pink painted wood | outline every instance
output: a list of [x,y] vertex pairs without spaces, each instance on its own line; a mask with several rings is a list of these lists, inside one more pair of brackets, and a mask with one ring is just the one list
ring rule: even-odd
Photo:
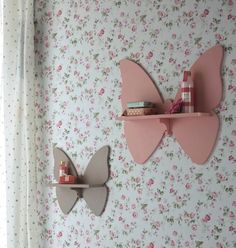
[[124,125],[124,130],[129,149],[133,157],[135,162],[142,164],[148,159],[159,144],[165,132],[166,128],[166,126],[162,123],[158,121],[154,120],[143,120],[141,121],[136,121],[138,122],[130,121],[126,121]]
[[127,102],[132,101],[148,101],[152,102],[156,104],[160,110],[161,113],[164,112],[163,105],[163,100],[157,88],[151,79],[141,66],[127,59],[123,59],[120,63],[121,74],[123,83],[122,86],[122,90],[121,99],[123,112],[127,107]]
[[[198,60],[194,63],[190,70],[191,72],[194,84],[194,102],[195,112],[209,112],[218,106],[222,97],[222,88],[221,71],[221,67],[223,59],[223,46],[217,45],[210,49],[200,56]],[[181,90],[180,88],[176,96],[176,99],[179,99],[181,94]]]
[[214,147],[218,133],[219,127],[219,121],[217,116],[213,112],[211,116],[203,116],[199,118],[177,118],[172,120],[172,130],[173,134],[176,138],[182,148],[185,152],[190,157],[192,161],[198,164],[202,164],[206,162]]
[[[122,88],[122,93],[121,98],[123,111],[126,109],[128,101],[149,101],[154,102],[158,106],[162,113],[164,112],[163,101],[157,89],[150,78],[140,66],[133,62],[126,59],[120,62],[121,74],[123,83]],[[124,124],[124,130],[128,145],[130,151],[133,157],[136,162],[142,164],[146,161],[156,148],[161,140],[163,136],[166,129],[164,124],[159,121],[155,120],[143,120],[138,122],[134,122],[126,121]]]
[[118,120],[130,121],[145,120],[156,119],[154,120],[163,119],[167,119],[182,118],[199,117],[203,116],[207,116],[211,115],[211,113],[195,112],[193,113],[182,113],[168,114],[164,114],[148,115],[130,116],[126,116],[122,115],[121,117],[118,117]]
[[[169,104],[164,103],[158,91],[150,78],[140,66],[129,60],[122,60],[120,64],[121,74],[123,83],[122,86],[122,94],[121,98],[123,111],[125,110],[128,101],[150,101],[156,103],[160,111],[160,116],[156,118],[147,117],[141,118],[137,117],[137,121],[133,121],[136,118],[122,117],[126,120],[124,126],[125,134],[130,151],[135,161],[142,164],[149,158],[161,140],[166,131],[170,134],[172,131],[183,149],[195,163],[202,164],[207,161],[214,147],[219,129],[219,122],[218,118],[212,111],[220,102],[222,94],[222,83],[220,73],[223,56],[223,46],[217,45],[204,53],[194,64],[191,68],[194,82],[195,94],[195,112],[207,112],[212,114],[206,117],[205,113],[195,116],[191,114],[185,116],[179,116],[182,118],[174,118],[170,117],[164,118],[163,115]],[[180,91],[177,92],[176,99],[180,98]]]

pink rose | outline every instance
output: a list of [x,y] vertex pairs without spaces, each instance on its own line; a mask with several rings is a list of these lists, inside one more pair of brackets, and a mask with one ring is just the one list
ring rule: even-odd
[[105,91],[104,88],[101,88],[99,92],[99,95],[102,96],[103,95]]
[[195,231],[197,230],[197,225],[195,224],[193,225],[192,226],[192,230]]
[[203,221],[204,222],[209,222],[211,219],[210,215],[206,214],[208,215],[204,215],[206,216],[202,219]]
[[223,41],[225,39],[224,36],[218,33],[215,35],[215,36],[218,41]]
[[52,16],[52,12],[50,10],[47,14],[48,17],[51,17]]
[[147,59],[149,59],[153,57],[153,52],[150,51],[147,56]]
[[236,136],[236,130],[234,130],[230,133],[234,136]]
[[233,141],[231,140],[229,143],[230,148],[231,147],[234,147],[235,145]]
[[90,64],[86,64],[86,69],[89,69],[90,68]]
[[57,68],[57,70],[58,72],[62,70],[62,65],[59,65]]
[[57,13],[58,18],[60,15],[61,17],[62,12],[60,9]]
[[132,216],[134,217],[132,218],[137,218],[138,215],[137,212],[133,212]]
[[56,125],[59,129],[62,125],[62,121],[61,120],[59,121],[58,122]]
[[174,189],[172,187],[169,192],[172,193],[174,192]]
[[87,237],[86,242],[88,243],[92,242],[91,241],[90,237]]
[[151,178],[150,178],[147,183],[148,186],[150,186],[154,184],[154,180]]
[[217,242],[216,244],[216,248],[223,248],[223,245],[221,243]]
[[132,27],[132,31],[135,32],[137,29],[136,25],[133,25]]
[[204,13],[205,17],[206,16],[209,14],[209,10],[207,9],[205,9],[203,13]]
[[234,231],[235,228],[232,226],[230,226],[229,229],[229,231]]
[[233,0],[228,0],[228,5],[231,6],[233,5]]
[[98,32],[98,36],[102,36],[105,32],[104,29],[101,29],[99,33]]
[[186,247],[189,247],[190,246],[190,242],[188,241],[186,241],[185,244]]
[[170,180],[172,181],[176,180],[175,179],[174,175],[170,175]]
[[154,248],[155,247],[153,243],[154,242],[151,242],[148,247],[149,248]]
[[234,219],[235,218],[235,214],[231,211],[230,210],[229,217]]
[[185,50],[185,55],[190,55],[191,53],[192,52],[188,49]]
[[234,160],[234,158],[231,154],[228,158],[229,161]]
[[175,0],[175,4],[177,5],[181,3],[181,1],[179,0]]
[[173,170],[177,170],[177,165],[173,165],[172,168]]
[[201,17],[205,17],[209,14],[209,10],[207,9],[205,9],[203,13],[202,12]]
[[186,189],[191,189],[191,184],[189,183],[188,182],[185,186]]

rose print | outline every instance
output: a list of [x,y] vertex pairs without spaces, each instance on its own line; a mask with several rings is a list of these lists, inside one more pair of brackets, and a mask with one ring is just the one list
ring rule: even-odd
[[[147,248],[160,247],[227,247],[235,244],[235,213],[236,203],[234,198],[235,180],[234,168],[236,157],[235,151],[236,133],[235,97],[236,91],[235,79],[236,67],[235,27],[236,22],[234,1],[228,0],[224,2],[210,0],[206,4],[203,0],[195,1],[145,1],[136,0],[113,1],[46,1],[36,0],[35,5],[35,67],[37,79],[35,90],[36,101],[35,105],[37,116],[36,149],[38,192],[37,197],[40,236],[40,248],[69,247],[102,247],[106,248],[115,247]],[[117,120],[122,111],[120,100],[122,81],[119,68],[119,61],[124,58],[129,58],[142,65],[145,70],[149,71],[153,80],[163,94],[164,99],[173,98],[178,89],[184,68],[190,68],[192,63],[205,51],[218,43],[224,46],[224,61],[221,72],[223,83],[223,94],[220,105],[215,110],[220,120],[220,132],[212,155],[204,165],[199,167],[185,156],[181,147],[170,137],[166,136],[147,162],[142,166],[135,163],[129,152],[123,130],[124,123]],[[109,192],[107,207],[100,218],[95,217],[82,201],[68,216],[63,215],[55,199],[55,190],[44,186],[54,180],[52,148],[54,144],[66,150],[77,166],[79,173],[83,173],[92,154],[105,143],[111,146],[111,172],[108,184]]]
[[209,222],[211,219],[210,215],[208,214],[206,215],[202,218],[203,222]]
[[58,17],[62,15],[62,10],[58,10],[57,14],[57,18]]
[[62,65],[58,65],[57,70],[58,72],[62,70]]
[[154,244],[155,243],[151,242],[148,247],[149,248],[155,248]]
[[59,129],[62,125],[62,121],[61,120],[57,122],[57,126]]

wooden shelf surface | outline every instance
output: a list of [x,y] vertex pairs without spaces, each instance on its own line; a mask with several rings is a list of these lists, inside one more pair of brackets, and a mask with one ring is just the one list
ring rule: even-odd
[[87,184],[64,184],[56,183],[52,183],[50,184],[49,185],[49,186],[53,187],[57,187],[72,188],[87,188],[91,187]]
[[183,118],[199,117],[210,116],[211,114],[212,113],[196,112],[194,113],[185,113],[167,114],[163,114],[149,115],[131,116],[122,116],[118,117],[118,120],[127,121],[143,120],[160,119],[166,119]]

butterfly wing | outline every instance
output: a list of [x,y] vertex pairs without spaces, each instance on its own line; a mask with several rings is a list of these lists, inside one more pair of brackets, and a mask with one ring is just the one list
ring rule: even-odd
[[[69,188],[64,188],[57,186],[56,189],[56,194],[59,205],[61,209],[64,214],[68,214],[72,209],[75,204],[79,198],[77,192]],[[72,175],[78,176],[77,173],[76,169],[67,154],[62,150],[58,148],[54,148],[53,150],[54,158],[54,176],[57,181],[59,178],[59,166],[61,161],[63,161],[69,164],[70,172],[71,176]]]
[[64,214],[69,214],[69,213],[73,208],[79,197],[76,191],[69,188],[64,188],[57,186],[56,189],[56,194],[57,198],[60,208]]
[[[218,45],[206,51],[194,64],[191,68],[191,72],[194,83],[194,104],[195,112],[207,112],[212,114],[209,116],[173,119],[171,120],[173,133],[183,149],[191,158],[195,163],[202,164],[207,161],[214,147],[218,133],[219,127],[219,121],[217,116],[212,111],[220,102],[222,94],[221,66],[223,58],[223,46]],[[179,90],[176,99],[180,97],[181,94]]]
[[128,59],[120,60],[120,66],[122,81],[122,89],[121,100],[123,112],[127,107],[127,103],[135,101],[147,101],[155,103],[160,113],[162,113],[165,111],[162,98],[157,88],[150,77],[142,67],[134,62]]
[[92,211],[97,216],[101,215],[105,207],[107,201],[108,195],[108,190],[106,186],[104,186],[109,177],[109,162],[108,164],[109,156],[109,146],[104,146],[97,151],[91,159],[90,161],[83,177],[83,181],[93,187],[87,189],[83,189],[83,197],[85,200],[88,206]]
[[188,154],[192,161],[198,164],[202,164],[206,162],[210,155],[215,145],[218,133],[219,127],[219,120],[216,114],[212,113],[213,114],[209,116],[189,118],[177,118],[172,120],[172,130],[174,135],[178,141],[183,150]]
[[73,163],[69,157],[62,149],[56,147],[53,149],[54,161],[54,176],[57,181],[59,178],[59,166],[61,162],[62,161],[66,162],[69,166],[70,175],[78,176],[76,168],[75,168]]
[[165,124],[161,123],[157,120],[140,120],[138,121],[125,121],[124,126],[124,131],[128,146],[133,158],[135,162],[141,164],[145,163],[147,159],[151,156],[160,142],[165,133],[166,128]]
[[98,150],[91,159],[87,167],[83,177],[83,182],[90,185],[90,186],[95,185],[93,186],[100,185],[104,185],[107,180],[108,180],[109,174],[109,162],[108,164],[109,156],[109,146],[104,146]]
[[[221,71],[221,67],[223,59],[224,51],[222,45],[216,45],[201,55],[191,68],[191,73],[194,84],[194,112],[210,112],[217,107],[221,100],[222,96],[222,86]],[[180,88],[175,99],[181,98],[181,90]]]
[[[163,104],[163,100],[156,87],[153,83],[151,79],[143,69],[137,64],[129,60],[125,59],[120,62],[120,66],[122,81],[122,90],[121,99],[123,111],[127,108],[127,102],[138,101],[147,101],[155,103],[160,113],[164,113],[167,107],[167,106]],[[128,146],[131,153],[133,157],[135,162],[142,164],[149,158],[160,142],[164,134],[166,129],[165,125],[156,120],[150,120],[128,121],[130,120],[124,122],[124,131]]]
[[85,200],[88,206],[96,216],[100,216],[104,210],[105,208],[108,196],[108,188],[105,186],[101,187],[96,187],[85,189],[83,191],[83,197]]

